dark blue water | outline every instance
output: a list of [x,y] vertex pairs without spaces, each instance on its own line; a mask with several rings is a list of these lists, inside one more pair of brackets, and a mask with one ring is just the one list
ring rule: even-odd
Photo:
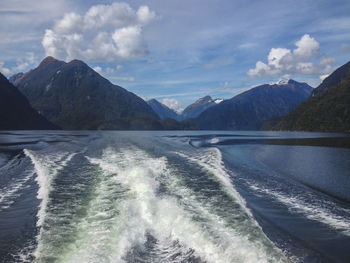
[[348,262],[350,258],[350,137],[344,134],[256,132],[177,132],[0,132],[0,262]]

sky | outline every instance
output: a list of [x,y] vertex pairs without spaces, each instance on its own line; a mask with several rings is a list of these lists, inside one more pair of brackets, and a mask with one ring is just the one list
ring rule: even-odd
[[168,0],[96,1],[88,0],[0,0],[0,71],[8,77],[19,72],[25,72],[37,66],[43,58],[49,55],[68,62],[73,59],[80,59],[113,83],[123,87],[145,99],[155,98],[172,108],[179,111],[199,98],[208,95],[217,98],[227,99],[260,84],[277,82],[281,79],[292,78],[315,87],[335,69],[350,60],[350,0],[344,0]]

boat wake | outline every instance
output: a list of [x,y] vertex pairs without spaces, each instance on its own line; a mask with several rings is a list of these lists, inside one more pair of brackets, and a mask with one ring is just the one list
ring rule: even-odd
[[[94,190],[93,197],[88,204],[85,216],[76,223],[76,236],[59,257],[58,262],[124,262],[286,262],[284,254],[271,243],[257,226],[249,215],[245,214],[246,208],[238,210],[236,215],[231,215],[231,222],[214,211],[209,197],[204,199],[198,197],[196,192],[186,187],[178,171],[174,168],[166,157],[153,157],[141,149],[131,146],[124,149],[116,150],[110,147],[104,150],[101,158],[91,157],[86,157],[92,165],[96,165],[102,170],[98,175],[100,179]],[[231,188],[237,202],[243,202]],[[240,228],[235,228],[238,224],[242,224]],[[214,168],[212,172],[217,173]]]
[[[248,185],[250,188],[256,192],[264,194],[274,199],[274,201],[283,204],[290,212],[300,214],[309,219],[325,225],[332,229],[337,230],[344,235],[350,236],[350,210],[344,209],[335,213],[334,209],[341,210],[336,208],[336,205],[330,201],[318,199],[313,198],[310,194],[305,196],[305,194],[301,193],[296,194],[290,193],[285,193],[287,192],[280,189],[270,189],[261,185],[257,185],[256,183],[249,182]],[[343,216],[337,215],[342,214]]]
[[56,152],[51,154],[47,153],[43,153],[32,151],[33,150],[24,149],[24,154],[29,157],[34,167],[34,174],[36,174],[35,180],[38,184],[37,199],[41,200],[37,214],[37,219],[36,226],[40,228],[39,233],[36,239],[37,241],[37,245],[33,253],[30,249],[24,249],[26,253],[21,252],[18,257],[25,261],[30,260],[31,256],[37,257],[41,253],[43,242],[41,242],[43,230],[42,226],[43,226],[45,220],[47,220],[47,207],[50,200],[50,192],[52,191],[53,185],[52,184],[59,171],[63,169],[69,163],[76,153],[62,152]]

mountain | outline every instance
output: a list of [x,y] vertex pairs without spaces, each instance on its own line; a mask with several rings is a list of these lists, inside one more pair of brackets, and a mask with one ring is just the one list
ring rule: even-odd
[[168,118],[175,119],[173,120],[177,120],[179,119],[179,115],[173,110],[169,108],[165,105],[161,103],[155,99],[152,99],[147,101],[148,104],[159,117],[162,120]]
[[308,84],[299,82],[292,80],[287,81],[289,82],[277,84],[266,84],[253,88],[219,104],[209,108],[200,114],[194,121],[201,129],[248,130],[254,130],[259,129],[264,121],[275,117],[279,117],[285,115],[310,96],[312,89]]
[[0,73],[0,130],[43,130],[60,129],[48,121],[35,110],[31,106],[29,102],[21,92],[7,80],[7,78]]
[[28,99],[33,107],[53,123],[65,129],[163,129],[158,117],[155,113],[144,100],[132,93],[118,86],[114,85],[101,76],[82,61],[74,60],[68,63],[57,60],[52,57],[47,57],[42,61],[38,67],[21,76],[11,79],[16,82],[19,89]]
[[24,74],[25,73],[22,72],[18,73],[14,75],[9,78],[10,83],[14,85],[14,86],[18,86],[17,85],[24,75]]
[[313,96],[319,94],[323,92],[330,87],[332,87],[336,85],[342,81],[348,74],[350,69],[350,60],[349,62],[345,64],[337,69],[331,74],[326,78],[323,81],[318,87],[313,90],[312,95]]
[[195,102],[187,107],[185,109],[181,114],[181,119],[183,120],[196,118],[198,116],[204,111],[209,108],[223,101],[219,99],[217,99],[214,101],[210,96],[206,96],[204,97],[199,99]]
[[329,76],[318,86],[307,100],[299,105],[296,109],[285,116],[274,126],[274,130],[288,130],[311,131],[350,131],[350,61],[348,63],[340,67]]

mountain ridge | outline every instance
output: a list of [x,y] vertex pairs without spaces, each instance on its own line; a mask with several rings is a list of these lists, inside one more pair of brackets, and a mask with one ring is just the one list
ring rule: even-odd
[[155,99],[151,99],[147,101],[147,103],[153,110],[158,116],[161,120],[168,118],[170,118],[175,120],[179,120],[179,115],[172,109],[171,109],[162,103]]
[[286,115],[278,122],[274,125],[272,129],[277,130],[317,131],[341,132],[350,131],[350,61],[336,70],[331,74],[318,86],[307,100],[296,107],[293,111]]
[[92,69],[85,63],[79,60],[73,60],[68,63],[58,60],[52,57],[46,57],[39,65],[38,67],[24,74],[18,82],[17,85],[19,89],[28,99],[31,103],[33,107],[54,123],[66,129],[162,129],[161,125],[158,121],[158,117],[150,107],[141,98],[117,85],[114,85],[100,75]]
[[221,103],[220,99],[217,99],[213,100],[211,96],[207,95],[201,98],[200,98],[193,103],[186,107],[182,113],[181,112],[180,117],[182,120],[193,119],[200,115],[202,112],[211,107],[219,103]]
[[8,79],[0,73],[0,130],[49,130],[58,129],[60,128],[51,123],[41,115],[34,109],[31,106],[29,102],[26,98],[14,85],[10,83]]
[[312,91],[312,87],[305,83],[301,83],[290,79],[287,84],[280,85],[276,84],[266,84],[260,85],[222,102],[202,112],[194,121],[196,123],[203,129],[244,130],[258,130],[264,121],[276,117],[282,116],[289,112],[308,97]]

